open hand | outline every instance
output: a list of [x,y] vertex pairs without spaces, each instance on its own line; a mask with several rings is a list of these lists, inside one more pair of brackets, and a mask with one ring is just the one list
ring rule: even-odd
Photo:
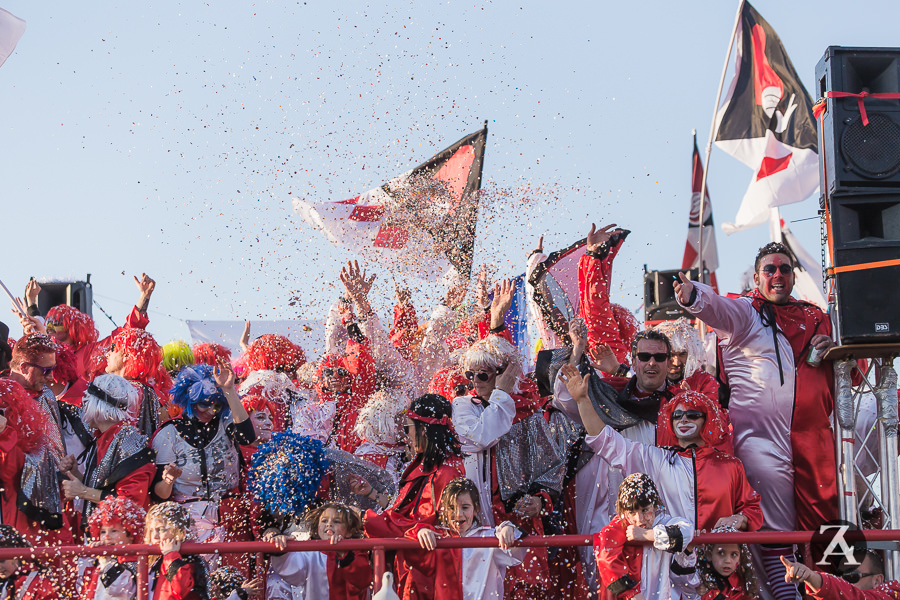
[[588,402],[588,388],[590,375],[582,376],[576,367],[566,364],[560,370],[558,376],[563,382],[568,392],[577,403]]
[[587,251],[596,252],[600,245],[609,240],[616,231],[619,231],[616,224],[607,225],[598,230],[593,222],[591,228],[591,229],[587,236]]
[[229,389],[233,389],[235,382],[235,375],[232,367],[229,362],[221,358],[217,358],[216,365],[213,370],[213,377],[217,385],[223,392]]

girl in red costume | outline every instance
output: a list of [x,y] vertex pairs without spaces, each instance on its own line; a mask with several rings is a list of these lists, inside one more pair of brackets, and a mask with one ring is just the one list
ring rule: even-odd
[[[672,566],[673,577],[678,583],[683,592],[698,596],[703,600],[752,600],[759,597],[757,578],[753,567],[749,548],[744,544],[727,544],[717,543],[702,546],[695,552],[688,552],[676,555],[675,559],[677,563]],[[712,529],[712,533],[737,533],[736,529],[729,527]]]
[[[144,525],[146,514],[143,508],[127,498],[112,496],[104,500],[91,515],[89,525],[92,545],[105,546],[116,546],[132,544],[143,536]],[[136,564],[119,557],[110,557],[101,556],[91,559],[91,564],[85,570],[80,580],[80,600],[122,600],[134,598],[136,594]]]
[[[330,552],[290,552],[272,557],[272,568],[284,581],[293,586],[303,586],[305,597],[325,600],[366,600],[373,580],[373,570],[367,551]],[[337,543],[342,540],[362,537],[362,525],[359,515],[347,506],[336,503],[326,503],[309,513],[306,519],[311,539],[326,540]]]
[[[365,532],[368,537],[404,537],[409,530],[421,523],[433,525],[436,521],[440,498],[446,485],[454,479],[464,476],[464,468],[461,458],[460,442],[452,428],[450,403],[440,395],[427,394],[414,401],[407,413],[406,429],[410,446],[416,454],[400,479],[399,492],[395,500],[376,492],[367,481],[350,481],[353,492],[370,498],[387,509],[380,514],[368,510],[365,517]],[[419,591],[434,586],[431,577],[410,567],[404,552],[398,552],[395,566],[398,588],[403,599],[420,598]]]
[[208,566],[200,556],[194,555],[182,557],[180,553],[182,542],[189,539],[192,524],[190,515],[185,508],[175,502],[165,502],[153,506],[148,512],[145,524],[145,543],[159,546],[161,555],[150,567],[150,600],[202,600],[207,597]]

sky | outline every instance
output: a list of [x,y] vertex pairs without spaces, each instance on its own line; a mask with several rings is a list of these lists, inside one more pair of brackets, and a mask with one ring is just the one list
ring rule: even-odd
[[[148,327],[161,343],[190,336],[184,320],[318,319],[339,292],[337,274],[344,261],[360,257],[333,246],[292,212],[291,196],[319,202],[347,199],[386,181],[489,122],[483,185],[488,191],[478,227],[475,262],[494,264],[497,276],[517,276],[540,234],[547,249],[560,248],[585,235],[591,224],[615,223],[633,231],[616,260],[612,299],[634,310],[643,302],[643,270],[680,268],[686,238],[693,128],[703,150],[738,1],[672,2],[353,2],[90,2],[4,0],[0,6],[28,22],[26,32],[0,72],[0,112],[3,233],[8,247],[0,278],[19,295],[30,277],[80,280],[90,272],[96,301],[120,324],[138,295],[131,276],[145,272],[157,281]],[[759,0],[753,4],[778,33],[807,89],[812,91],[815,66],[828,46],[894,46],[900,7],[895,1],[860,2]],[[753,172],[731,156],[713,148],[708,182],[716,224],[732,220]],[[720,289],[736,290],[758,247],[769,241],[766,227],[726,236],[718,231]],[[820,240],[816,198],[785,207],[781,212],[808,251],[819,256]],[[392,273],[378,268],[374,304],[384,318],[389,317]],[[420,320],[442,292],[435,286],[412,280]],[[113,326],[95,306],[94,318],[103,335]],[[15,318],[4,311],[14,337],[21,333]]]

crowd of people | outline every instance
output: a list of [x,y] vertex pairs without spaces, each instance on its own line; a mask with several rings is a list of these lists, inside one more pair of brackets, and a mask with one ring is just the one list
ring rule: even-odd
[[[290,540],[378,537],[414,539],[422,550],[389,552],[388,566],[396,586],[378,593],[408,599],[644,599],[851,598],[899,598],[900,587],[884,583],[882,559],[873,553],[835,566],[836,578],[809,548],[728,544],[690,545],[696,531],[810,530],[838,517],[831,418],[834,400],[832,364],[814,358],[832,346],[830,320],[817,306],[792,299],[793,257],[785,246],[769,243],[756,255],[753,290],[739,297],[719,296],[710,286],[683,278],[675,285],[678,301],[695,322],[684,318],[645,328],[609,298],[614,260],[629,232],[612,225],[590,230],[578,267],[579,313],[566,321],[566,332],[536,307],[544,290],[533,280],[531,304],[545,344],[534,365],[525,364],[504,323],[516,290],[508,279],[491,285],[483,268],[471,284],[454,284],[422,323],[407,291],[399,288],[390,329],[382,322],[368,299],[375,278],[351,262],[338,274],[345,292],[328,311],[324,355],[314,359],[284,336],[244,334],[240,356],[215,343],[160,345],[148,330],[147,309],[156,284],[149,276],[134,277],[141,296],[124,325],[101,340],[90,316],[62,304],[39,316],[37,282],[28,282],[19,313],[24,335],[6,345],[9,330],[0,331],[0,517],[0,547],[71,545],[113,546],[143,541],[160,547],[150,570],[151,599],[366,599],[373,591],[373,560],[362,551],[287,552]],[[136,567],[126,556],[0,561],[0,599],[128,599],[136,596]],[[259,540],[273,544],[267,556],[234,554],[180,555],[182,541],[212,542]],[[594,547],[523,547],[515,543],[525,535],[591,534]],[[450,537],[496,537],[497,547],[446,549],[437,541]],[[529,258],[529,273],[547,257],[540,245]],[[701,322],[713,332],[701,337]]]

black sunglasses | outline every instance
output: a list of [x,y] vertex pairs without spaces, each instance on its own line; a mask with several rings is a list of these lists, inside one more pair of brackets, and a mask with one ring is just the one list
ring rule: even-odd
[[323,374],[328,377],[334,376],[336,374],[340,377],[345,377],[349,375],[349,371],[342,367],[336,368],[327,367],[323,369]]
[[47,377],[52,374],[57,367],[57,365],[47,367],[39,365],[29,362],[22,362],[23,366],[29,366],[38,369],[42,370],[43,376]]
[[696,410],[675,410],[672,414],[672,419],[676,421],[682,419],[683,417],[689,420],[693,421],[701,419],[705,417],[705,415],[703,412]]
[[214,409],[217,411],[221,409],[222,405],[217,402],[202,401],[195,403],[195,407],[203,410],[207,410]]
[[793,267],[787,264],[775,265],[770,264],[762,267],[761,271],[768,276],[773,276],[778,270],[783,275],[790,275],[793,271]]
[[645,362],[649,362],[652,357],[657,363],[661,363],[667,361],[670,357],[670,353],[657,353],[641,352],[637,352],[636,356],[640,361]]
[[471,371],[467,371],[463,374],[469,381],[473,381],[477,377],[480,381],[485,382],[495,375],[500,373],[500,370],[496,373],[475,372]]
[[855,570],[851,571],[844,572],[840,574],[841,578],[851,584],[854,584],[858,582],[863,578],[875,575],[875,573],[864,573]]

